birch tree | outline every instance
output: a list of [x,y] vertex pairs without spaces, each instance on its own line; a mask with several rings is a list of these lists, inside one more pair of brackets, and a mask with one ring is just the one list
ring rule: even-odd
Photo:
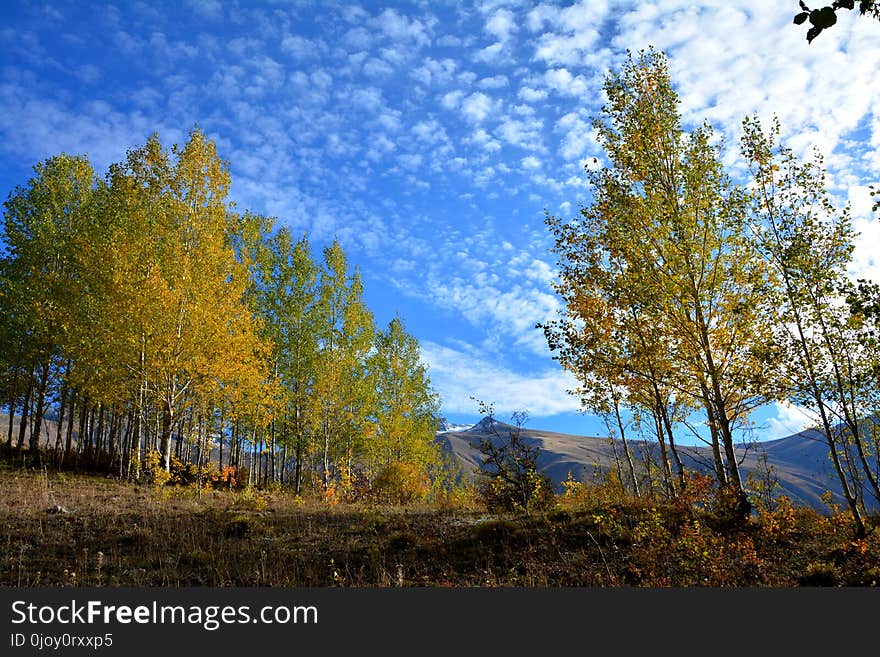
[[376,431],[373,439],[366,447],[367,460],[375,470],[394,461],[410,463],[424,470],[439,462],[439,454],[434,439],[438,421],[439,401],[432,389],[425,365],[421,363],[418,341],[406,331],[401,319],[395,316],[385,330],[377,333],[374,352],[368,360],[368,366],[375,393],[375,413]]
[[844,304],[845,291],[853,292],[846,273],[852,259],[855,237],[848,208],[836,209],[828,193],[821,156],[816,152],[812,161],[801,162],[792,151],[780,144],[780,125],[775,119],[766,132],[755,117],[744,121],[743,151],[750,164],[754,183],[752,192],[754,241],[778,283],[766,322],[773,327],[773,359],[782,399],[806,407],[815,414],[858,535],[866,534],[866,513],[861,493],[864,485],[880,503],[880,489],[871,446],[865,434],[867,415],[876,409],[876,389],[872,382],[872,346],[865,321],[870,315],[865,304]]
[[[565,288],[581,285],[583,243],[589,243],[594,253],[588,253],[591,290],[608,306],[618,335],[613,338],[637,346],[647,358],[622,360],[617,366],[645,382],[662,382],[657,408],[663,433],[662,410],[671,391],[687,405],[702,407],[716,460],[716,473],[720,487],[730,493],[733,514],[743,519],[750,509],[736,455],[736,431],[767,398],[767,363],[758,356],[767,338],[767,329],[759,322],[767,274],[765,265],[747,238],[746,195],[729,181],[722,168],[717,141],[707,124],[685,132],[664,56],[651,50],[630,57],[620,71],[607,75],[604,89],[609,100],[595,126],[610,165],[589,174],[594,201],[582,211],[582,220],[567,223],[550,220],[562,271],[560,289],[566,302]],[[579,304],[565,303],[563,320],[576,325],[589,322]],[[640,346],[640,335],[650,340]]]

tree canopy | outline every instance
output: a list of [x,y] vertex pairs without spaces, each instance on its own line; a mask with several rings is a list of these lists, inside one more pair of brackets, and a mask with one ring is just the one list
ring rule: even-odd
[[[10,414],[9,446],[13,444],[12,417],[21,419],[16,444],[59,461],[72,458],[114,470],[125,477],[163,480],[194,468],[205,479],[232,466],[251,483],[292,479],[297,491],[307,486],[331,489],[357,475],[368,481],[389,458],[413,464],[424,473],[432,462],[437,403],[415,341],[398,318],[379,334],[363,299],[363,282],[337,241],[324,248],[322,261],[315,261],[306,234],[297,239],[272,219],[250,213],[238,214],[228,201],[229,167],[203,132],[195,128],[184,144],[165,148],[155,134],[98,179],[86,158],[61,154],[36,165],[34,178],[12,192],[5,204],[2,238],[6,246],[0,265],[2,391]],[[54,444],[44,425],[48,413],[57,420]]]
[[751,166],[751,179],[738,185],[727,176],[721,162],[721,143],[707,123],[685,131],[678,110],[678,101],[663,54],[650,49],[629,57],[621,69],[609,73],[604,84],[608,102],[594,124],[607,157],[607,166],[587,171],[593,201],[573,220],[547,216],[561,270],[556,288],[563,302],[559,318],[542,326],[554,357],[579,380],[578,393],[585,409],[606,415],[624,442],[631,486],[638,491],[638,481],[626,443],[622,406],[640,431],[656,439],[665,491],[675,497],[688,485],[675,441],[682,427],[701,437],[700,424],[707,430],[719,492],[728,494],[734,517],[744,518],[749,510],[747,483],[739,474],[742,436],[751,428],[751,411],[773,401],[798,404],[815,412],[859,534],[866,533],[864,495],[879,496],[875,435],[865,433],[865,417],[877,406],[875,309],[876,289],[866,282],[854,287],[847,275],[855,237],[848,208],[837,209],[827,191],[821,157],[803,163],[780,143],[778,123],[767,133],[756,118],[745,120],[742,153]]

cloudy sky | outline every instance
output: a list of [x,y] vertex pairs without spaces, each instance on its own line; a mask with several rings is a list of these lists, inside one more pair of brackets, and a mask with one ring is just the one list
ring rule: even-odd
[[[854,274],[880,279],[880,229],[870,220],[867,186],[880,178],[880,23],[850,14],[808,46],[803,28],[792,25],[795,0],[586,0],[576,5],[511,1],[378,3],[278,2],[199,0],[167,2],[5,2],[0,7],[0,195],[27,181],[34,163],[62,151],[88,155],[99,173],[156,131],[165,145],[182,141],[195,124],[208,133],[232,167],[232,195],[239,208],[274,216],[297,232],[308,232],[316,249],[337,237],[364,275],[367,300],[381,325],[398,312],[418,339],[447,416],[458,423],[476,419],[476,398],[495,403],[500,419],[519,409],[529,411],[531,427],[583,433],[602,432],[599,421],[577,413],[577,401],[565,392],[574,384],[551,359],[536,323],[552,318],[559,304],[550,287],[555,268],[543,212],[570,218],[589,198],[582,167],[600,153],[590,126],[603,103],[602,82],[608,69],[619,67],[628,51],[653,46],[667,52],[687,122],[709,120],[729,144],[725,157],[735,172],[741,120],[748,114],[780,117],[789,145],[804,154],[817,145],[827,156],[835,195],[851,202],[860,236]],[[771,437],[799,429],[804,420],[794,409],[771,407],[759,419]]]

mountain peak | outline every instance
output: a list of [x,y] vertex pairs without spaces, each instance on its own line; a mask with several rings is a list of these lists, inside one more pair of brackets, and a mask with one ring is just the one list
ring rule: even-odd
[[503,431],[508,432],[516,428],[511,425],[489,416],[485,416],[477,423],[471,427],[468,431],[479,432],[496,432]]
[[451,422],[445,417],[440,417],[438,424],[438,433],[469,430],[472,425],[462,425]]

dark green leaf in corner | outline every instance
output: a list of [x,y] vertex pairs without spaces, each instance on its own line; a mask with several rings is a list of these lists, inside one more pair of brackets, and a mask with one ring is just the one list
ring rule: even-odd
[[833,8],[829,7],[823,7],[823,8],[811,11],[809,15],[810,23],[821,30],[833,26],[837,20],[836,14]]

